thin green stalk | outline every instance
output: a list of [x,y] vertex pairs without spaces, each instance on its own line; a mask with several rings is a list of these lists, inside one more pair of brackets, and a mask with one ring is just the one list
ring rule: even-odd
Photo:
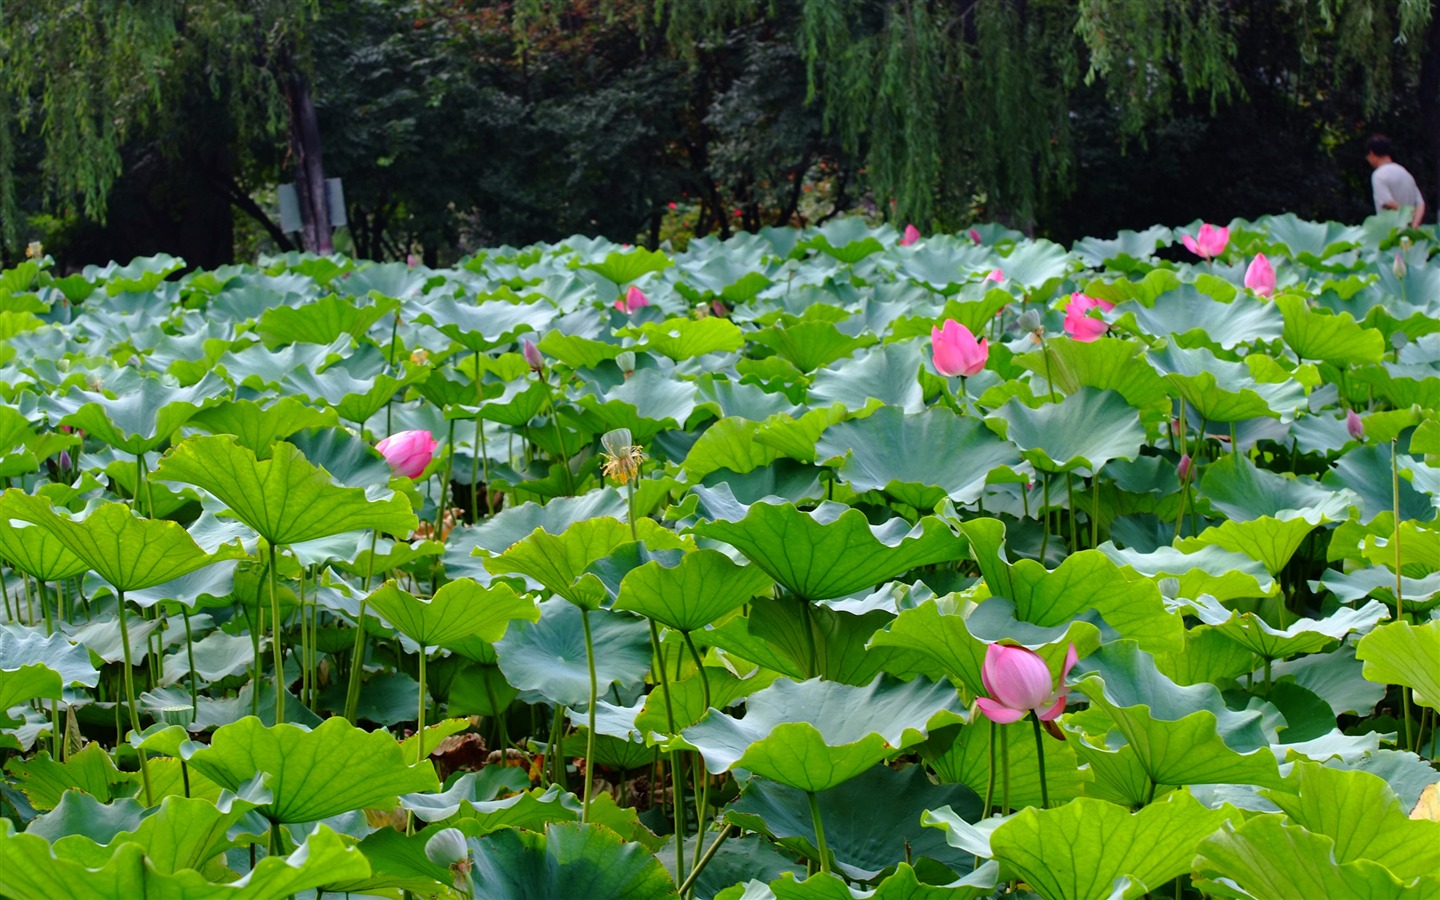
[[1067,470],[1066,475],[1067,503],[1069,508],[1070,544],[1072,553],[1079,551],[1076,518],[1076,509],[1074,501],[1073,480],[1072,473]]
[[[680,769],[679,760],[682,750],[671,750],[672,785],[674,792],[674,823],[676,866],[676,873],[684,871],[684,837],[685,833],[683,781],[679,774]],[[655,672],[659,682],[659,688],[663,693],[668,733],[676,734],[673,704],[665,674],[665,663],[657,625],[653,619],[648,619]],[[633,502],[632,498],[632,530],[633,526]],[[659,780],[655,784],[658,791]]]
[[680,885],[677,892],[683,897],[687,895],[692,889],[696,880],[734,828],[733,824],[727,823],[703,855],[699,858],[689,874]]
[[[134,734],[139,735],[142,731],[139,720],[133,680],[133,667],[124,594],[122,590],[117,590],[117,607],[121,636],[124,667],[123,673],[123,683],[131,728]],[[154,804],[146,751],[138,748],[146,805],[150,806]]]
[[443,542],[442,531],[444,514],[450,501],[454,458],[453,450],[454,446],[455,420],[450,418],[448,426],[447,449],[448,454],[441,488],[440,501],[437,505],[437,510],[434,531],[434,540]]
[[427,673],[427,649],[424,643],[419,642],[419,666],[418,671],[419,693],[416,736],[418,743],[416,765],[423,763],[426,757],[424,732],[426,725]]
[[[1396,616],[1397,622],[1404,619],[1403,605],[1401,568],[1402,564],[1400,527],[1401,521],[1398,464],[1398,440],[1392,438],[1391,445],[1393,518],[1394,522],[1394,533],[1392,542],[1394,546],[1395,598],[1397,609]],[[1418,752],[1418,744],[1413,733],[1410,688],[1401,685],[1402,704],[1405,730],[1405,748]]]
[[370,584],[373,577],[375,555],[378,533],[373,531],[366,577],[362,589],[364,593],[359,605],[356,626],[356,633],[351,656],[351,662],[343,717],[354,723],[359,700],[360,686],[365,648],[364,644],[365,634],[364,621]]
[[1042,526],[1042,542],[1040,552],[1040,562],[1044,566],[1048,549],[1049,531],[1049,477],[1037,470],[1037,476],[1041,477],[1042,491],[1042,508],[1040,518]]
[[986,790],[982,812],[982,818],[988,818],[991,814],[992,804],[994,795],[996,758],[997,724],[992,720],[989,724],[988,773]]
[[1039,781],[1042,809],[1049,809],[1049,803],[1042,727],[1038,715],[1032,714],[1031,719],[1033,727],[1036,745],[1038,761]]
[[1236,423],[1232,420],[1229,425],[1231,439],[1232,455],[1238,455],[1238,443]]
[[804,598],[799,598],[802,605],[803,621],[809,656],[807,678],[815,678],[821,674],[819,670],[818,651],[810,602]]
[[1000,740],[1002,795],[1001,807],[1003,815],[1009,815],[1011,810],[1010,801],[1009,759],[1008,746],[1008,729],[1003,728],[999,730]]
[[565,765],[563,759],[562,745],[566,707],[562,705],[556,707],[552,720],[549,738],[548,753],[551,763],[551,775],[552,783],[559,785],[563,788],[568,788],[568,780],[565,773]]
[[559,420],[558,405],[552,392],[549,396],[550,417],[557,442],[557,459],[562,465],[567,492],[567,496],[573,496],[575,492],[574,476],[570,469],[569,458],[565,448],[564,435]]
[[1099,473],[1097,469],[1092,476],[1092,487],[1091,532],[1091,549],[1098,547],[1098,525],[1100,501],[1100,490]]
[[272,645],[276,696],[275,725],[285,721],[284,712],[285,679],[283,670],[282,629],[277,588],[277,577],[276,573],[277,559],[275,544],[270,543],[268,547],[269,573],[269,588],[272,622]]
[[0,594],[3,598],[6,619],[13,623],[18,621],[17,612],[12,609],[7,583],[8,579],[0,572]]
[[[702,687],[702,692],[706,710],[712,706],[711,692],[707,674],[701,657],[689,631],[682,630],[681,633],[697,668]],[[710,784],[708,779],[702,770],[697,769],[697,778],[701,781],[696,796],[697,827],[702,827],[708,807],[708,800]]]
[[820,858],[819,863],[821,872],[827,874],[831,872],[830,858],[817,796],[814,791],[806,791],[813,825],[815,830],[817,847]]
[[192,702],[192,723],[198,720],[198,686],[194,654],[194,642],[189,609],[182,604],[181,608],[183,621],[186,634],[186,643],[187,659],[189,670],[189,685]]
[[586,766],[582,807],[581,824],[588,822],[588,812],[592,797],[594,777],[594,746],[596,723],[596,707],[598,700],[598,683],[595,662],[593,641],[588,609],[581,606],[582,625],[585,642],[590,684],[590,694],[587,718]]
[[[398,347],[398,326],[400,322],[400,313],[398,309],[393,315],[391,340],[387,363],[388,370],[394,371],[395,359]],[[394,396],[393,393],[386,403],[386,433],[390,434],[392,430],[392,409]],[[363,422],[359,431],[363,435]]]

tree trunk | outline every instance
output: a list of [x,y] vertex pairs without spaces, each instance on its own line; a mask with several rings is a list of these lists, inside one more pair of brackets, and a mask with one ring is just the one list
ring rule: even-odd
[[290,149],[296,165],[296,191],[302,223],[302,245],[304,249],[322,255],[333,253],[330,219],[326,199],[326,187],[318,120],[305,75],[290,61],[286,82]]
[[[1422,58],[1419,85],[1419,107],[1428,153],[1434,167],[1431,188],[1440,188],[1440,2],[1431,0],[1431,18],[1426,35],[1425,48]],[[1432,190],[1431,199],[1427,201],[1427,219],[1433,220],[1433,210],[1440,208],[1436,191]]]

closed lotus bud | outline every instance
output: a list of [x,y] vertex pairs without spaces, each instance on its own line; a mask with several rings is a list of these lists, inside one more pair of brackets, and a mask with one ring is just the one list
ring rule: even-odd
[[633,351],[626,350],[619,353],[615,359],[616,364],[627,377],[634,372],[636,363],[636,357]]
[[1184,454],[1181,458],[1177,467],[1177,475],[1182,482],[1188,480],[1192,467],[1192,457],[1188,454]]
[[1408,268],[1402,253],[1395,253],[1394,260],[1392,266],[1392,271],[1397,279],[1403,279],[1407,276]]
[[1039,330],[1041,326],[1041,318],[1039,312],[1033,309],[1028,309],[1018,319],[1019,328],[1024,332],[1031,332]]
[[523,342],[522,354],[532,371],[538,373],[543,372],[545,365],[543,356],[534,342],[528,339]]
[[464,836],[458,828],[445,828],[435,833],[426,843],[424,852],[427,858],[437,865],[449,867],[464,860],[468,855],[468,849]]
[[1347,431],[1352,439],[1358,441],[1363,441],[1365,437],[1366,431],[1364,422],[1353,409],[1347,411],[1346,420],[1346,425]]

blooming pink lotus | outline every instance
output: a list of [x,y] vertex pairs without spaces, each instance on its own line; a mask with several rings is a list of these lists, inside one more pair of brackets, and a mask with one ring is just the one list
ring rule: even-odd
[[942,328],[932,328],[932,340],[933,360],[936,370],[946,377],[960,376],[967,377],[974,375],[984,369],[988,356],[988,341],[983,338],[977,340],[974,334],[965,326],[952,319],[947,319]]
[[1216,227],[1206,223],[1200,227],[1197,237],[1182,234],[1182,242],[1187,249],[1208,261],[1222,255],[1228,243],[1229,233],[1228,227]]
[[1272,266],[1263,254],[1257,254],[1252,261],[1246,271],[1244,281],[1245,287],[1252,289],[1258,296],[1272,297],[1276,284],[1276,275]]
[[918,229],[912,224],[907,224],[899,243],[900,246],[909,246],[919,241],[921,235]]
[[1063,325],[1065,332],[1078,342],[1090,342],[1105,334],[1109,327],[1106,323],[1089,315],[1090,311],[1097,308],[1107,312],[1114,308],[1114,304],[1107,301],[1091,297],[1079,292],[1074,292],[1066,307],[1066,314]]
[[629,315],[640,308],[650,305],[647,297],[637,286],[631,285],[628,289],[624,298],[615,300],[614,308]]
[[1004,281],[1006,276],[1001,268],[995,268],[986,276],[985,281],[991,281],[999,283]]
[[1048,665],[1041,656],[1025,647],[991,643],[987,649],[981,672],[983,684],[989,696],[977,699],[979,710],[994,723],[1003,724],[1017,722],[1033,711],[1041,722],[1051,722],[1064,711],[1066,704],[1065,681],[1079,658],[1072,643],[1069,647],[1063,669],[1058,680],[1051,675]]
[[397,433],[382,440],[376,445],[376,449],[382,454],[395,473],[412,479],[418,477],[429,464],[439,443],[428,430],[411,430]]

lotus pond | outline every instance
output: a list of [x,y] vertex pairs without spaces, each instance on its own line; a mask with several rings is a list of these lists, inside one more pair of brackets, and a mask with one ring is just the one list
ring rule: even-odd
[[205,272],[163,255],[59,277],[42,256],[0,274],[0,716],[0,896],[12,898],[559,897],[835,898],[1440,897],[1440,802],[1435,789],[1440,668],[1440,270],[1434,238],[1385,216],[1354,227],[1282,216],[1085,239],[1068,248],[993,226],[929,237],[851,221],[694,243],[673,256],[589,239],[487,251],[445,271],[297,255]]

